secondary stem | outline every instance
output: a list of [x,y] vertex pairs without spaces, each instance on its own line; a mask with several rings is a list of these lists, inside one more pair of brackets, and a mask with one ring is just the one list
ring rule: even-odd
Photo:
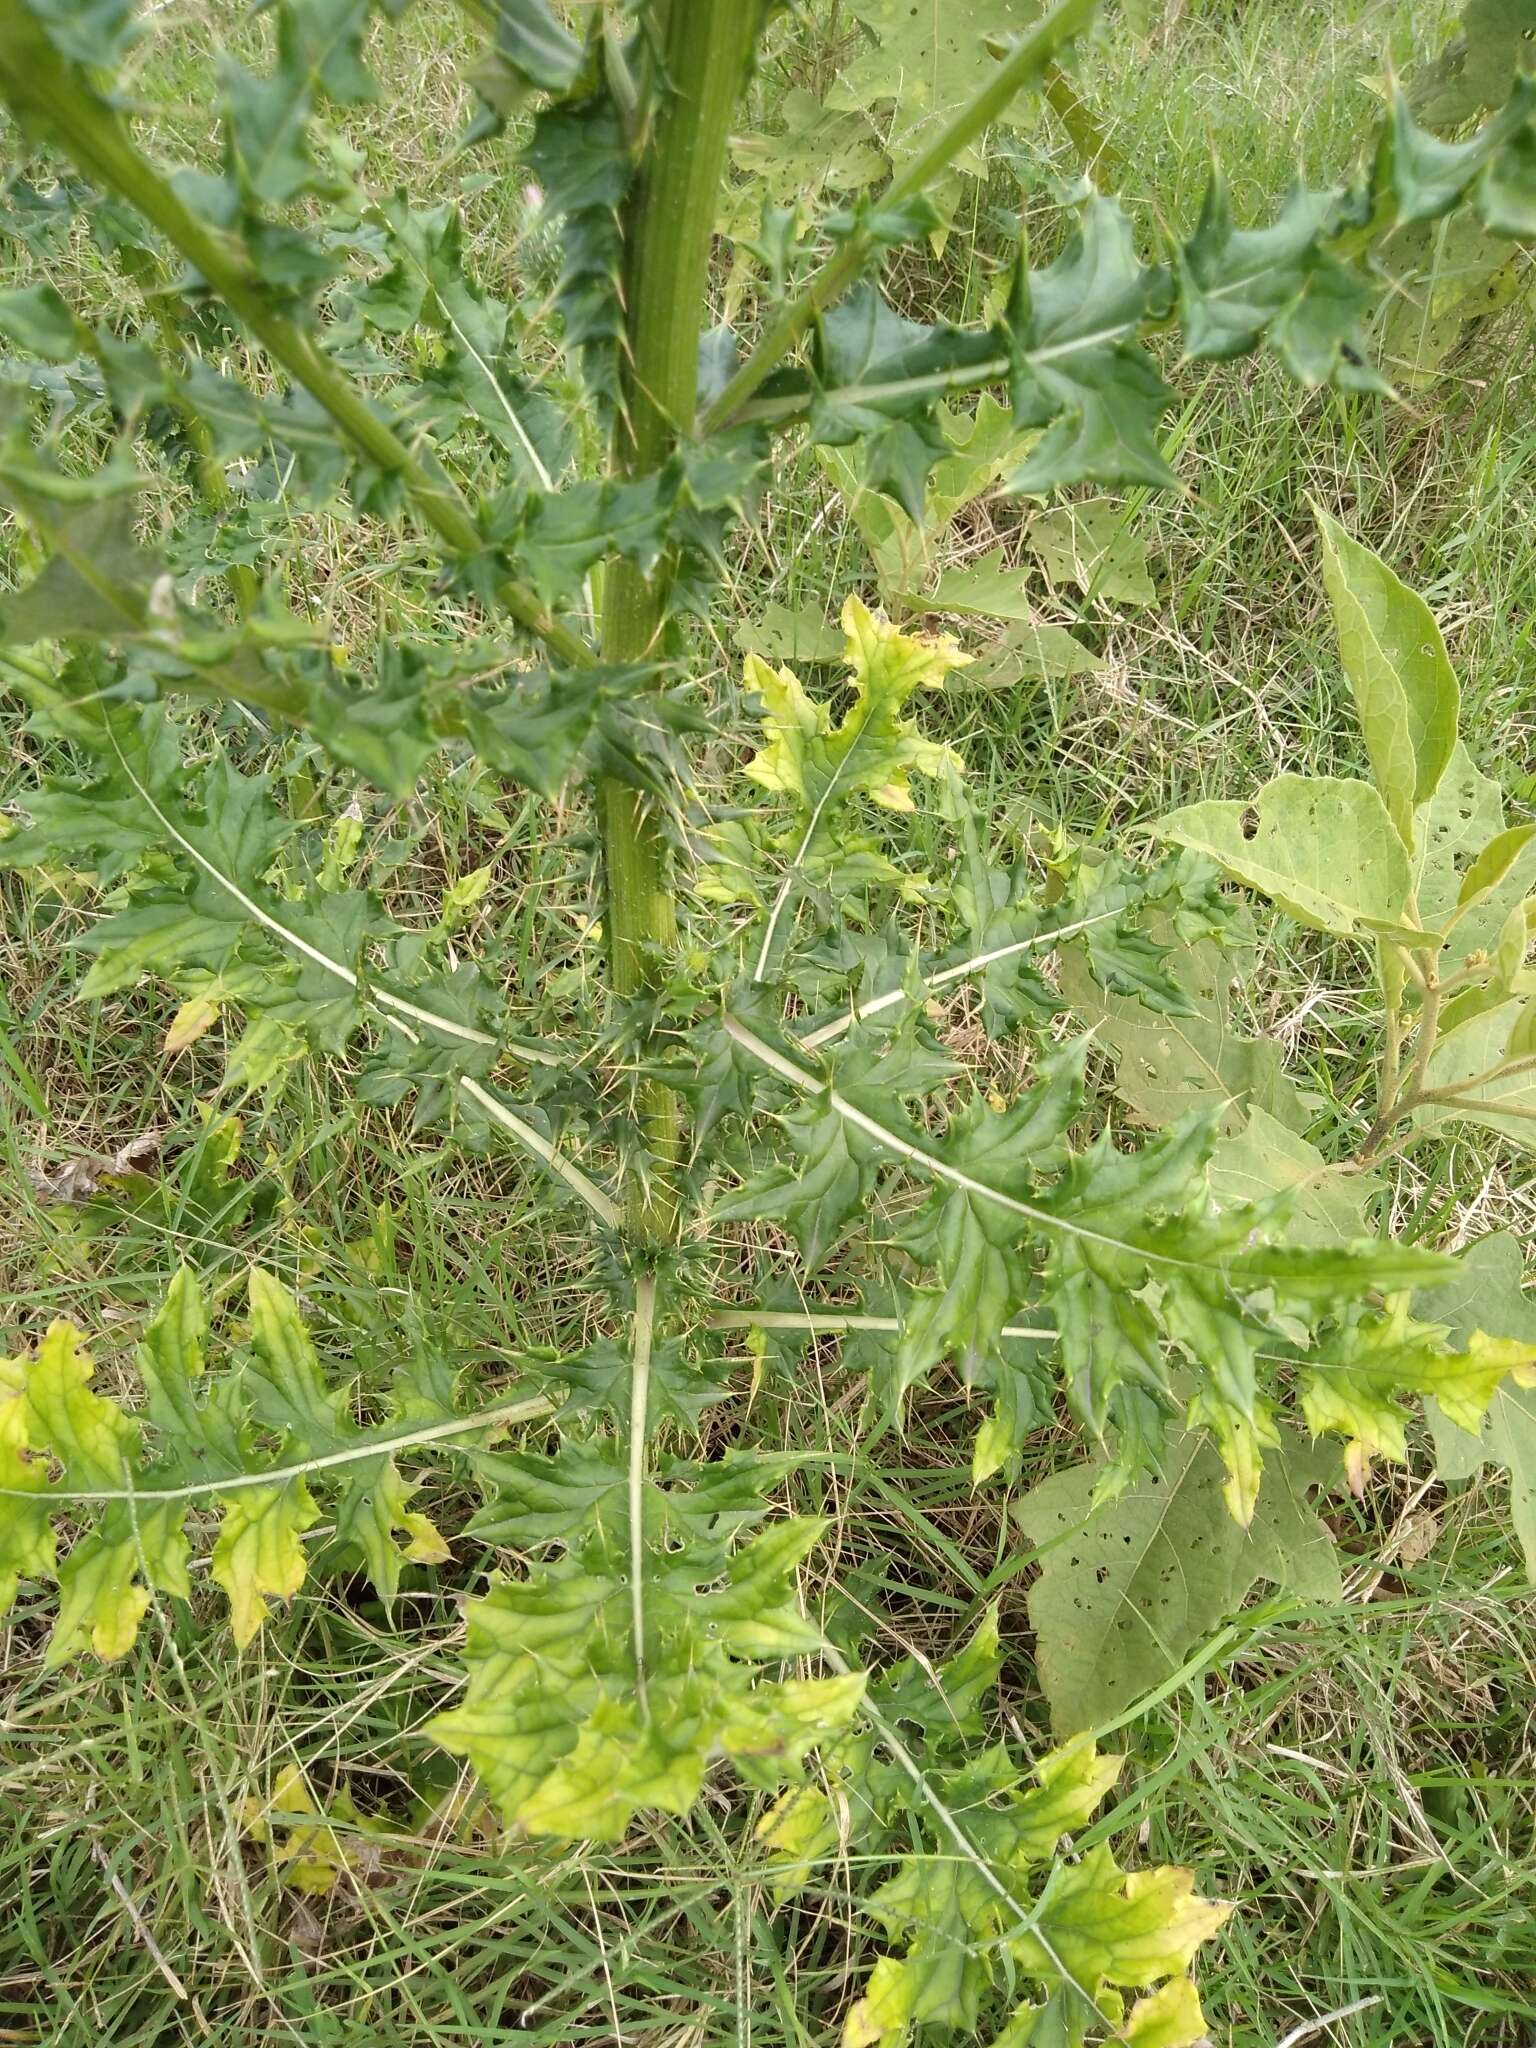
[[[985,87],[950,121],[930,145],[898,174],[879,202],[893,208],[924,192],[961,152],[986,131],[1019,92],[1046,71],[1057,51],[1092,22],[1100,0],[1059,0],[1002,61]],[[823,311],[854,282],[874,246],[866,230],[853,233],[770,323],[753,352],[712,403],[700,426],[705,435],[730,421]]]
[[[696,409],[699,340],[706,304],[708,268],[730,128],[761,25],[762,0],[672,0],[666,12],[662,58],[665,94],[630,208],[624,280],[628,317],[623,409],[614,436],[613,466],[619,474],[654,471],[691,424]],[[663,823],[650,801],[625,783],[604,777],[597,790],[606,879],[606,917],[613,989],[620,1001],[635,995],[654,980],[656,960],[676,941],[676,916]],[[677,1231],[676,1170],[683,1146],[678,1098],[658,1082],[645,1078],[637,1084],[637,1111],[649,1154],[645,1181],[630,1201],[628,1219],[633,1234],[643,1241],[668,1242]],[[640,662],[657,653],[666,621],[666,567],[648,578],[626,561],[610,561],[604,581],[602,649],[605,661]]]
[[[473,515],[453,481],[435,465],[417,458],[360,390],[299,327],[273,305],[244,246],[202,223],[134,143],[120,115],[95,93],[84,73],[61,58],[23,0],[0,0],[0,94],[20,117],[51,131],[77,166],[102,187],[130,202],[193,265],[276,361],[322,406],[357,449],[380,468],[398,477],[418,514],[456,554],[477,554],[484,544]],[[589,665],[594,657],[584,641],[516,578],[506,578],[497,593],[507,612],[568,664]]]

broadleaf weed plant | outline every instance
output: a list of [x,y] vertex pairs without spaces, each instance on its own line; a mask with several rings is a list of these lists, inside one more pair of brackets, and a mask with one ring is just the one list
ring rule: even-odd
[[[415,1342],[366,1413],[277,1274],[189,1257],[143,1320],[125,1393],[103,1385],[86,1334],[64,1319],[0,1371],[0,1593],[57,1582],[45,1663],[124,1658],[164,1603],[216,1620],[193,1578],[205,1566],[241,1652],[312,1576],[360,1572],[398,1630],[402,1587],[472,1551],[487,1562],[423,1739],[467,1761],[502,1829],[611,1843],[656,1817],[714,1808],[783,1908],[848,1859],[886,1951],[836,2015],[849,2048],[948,2030],[1001,2042],[1195,2043],[1205,2030],[1190,1963],[1227,1914],[1181,1868],[1122,1869],[1106,1842],[1069,1854],[1123,1769],[1101,1740],[1263,1581],[1325,1597],[1339,1570],[1315,1495],[1405,1453],[1406,1397],[1427,1396],[1448,1433],[1524,1408],[1536,1345],[1511,1309],[1484,1318],[1456,1260],[1374,1235],[1365,1220],[1384,1162],[1452,1118],[1527,1142],[1536,1122],[1536,827],[1512,823],[1458,734],[1458,688],[1430,609],[1323,509],[1320,559],[1371,779],[1278,776],[1245,803],[1199,802],[1162,819],[1153,860],[1045,832],[1004,851],[931,707],[970,657],[918,583],[925,523],[977,496],[1170,486],[1165,367],[1270,352],[1299,386],[1391,397],[1365,340],[1374,251],[1392,231],[1459,215],[1512,242],[1536,234],[1536,85],[1448,140],[1393,97],[1355,182],[1294,191],[1273,221],[1242,226],[1217,172],[1199,220],[1146,258],[1118,201],[1085,185],[1047,262],[1018,238],[971,325],[913,319],[888,289],[904,259],[954,228],[953,178],[1037,99],[1105,176],[1088,106],[1064,66],[1093,69],[1094,0],[955,12],[929,94],[874,153],[834,109],[839,189],[805,203],[773,190],[738,234],[731,325],[710,322],[728,154],[771,12],[757,0],[471,1],[487,39],[469,148],[537,199],[549,272],[511,303],[477,277],[456,208],[373,190],[335,123],[377,96],[371,0],[276,0],[266,68],[220,59],[217,163],[166,165],[136,119],[137,18],[127,1],[0,0],[0,96],[11,114],[7,226],[38,274],[0,295],[0,493],[16,522],[19,586],[0,610],[0,663],[37,765],[0,853],[41,888],[95,891],[83,1001],[155,979],[177,995],[173,1052],[232,1024],[224,1092],[259,1105],[317,1058],[343,1068],[363,1105],[527,1158],[580,1261],[586,1344],[527,1353],[516,1390],[493,1401]],[[814,1464],[755,1444],[750,1400],[727,1448],[708,1427],[736,1372],[782,1382],[812,1349],[863,1376],[867,1435],[899,1430],[913,1392],[946,1371],[970,1390],[974,1487],[1011,1485],[1028,1435],[1069,1415],[1088,1451],[1017,1504],[1046,1561],[1031,1602],[1056,1748],[998,1736],[996,1608],[944,1661],[864,1666],[868,1616],[803,1599],[801,1569],[831,1525],[782,1505]],[[365,848],[358,790],[397,802],[459,770],[584,820],[604,970],[520,982],[464,942],[486,874],[455,875],[429,924],[395,917]],[[1249,929],[1232,881],[1372,963],[1383,1009],[1379,1099],[1352,1155],[1325,1157],[1269,1050],[1228,1030],[1220,991]],[[900,621],[854,596],[799,663],[748,653],[739,694],[705,686],[735,625],[734,534],[755,516],[793,439],[853,491]],[[340,646],[294,597],[306,520],[340,503],[408,538],[411,567],[372,644]],[[49,281],[48,239],[79,227],[116,269],[123,304],[93,321]],[[282,1853],[321,1888],[353,1852],[314,1814]],[[882,13],[860,79],[875,98],[905,46]],[[942,823],[944,865],[924,867],[906,822],[919,805]],[[949,594],[961,621],[997,604],[998,566]],[[479,1502],[463,1526],[439,1526],[444,1473]],[[235,1129],[216,1106],[206,1140],[229,1165]],[[154,532],[144,505],[169,481],[176,515]],[[1023,1084],[1002,1090],[990,1054],[1006,1044]],[[942,1028],[962,998],[981,1046]],[[1168,1115],[1169,1060],[1195,1079]]]

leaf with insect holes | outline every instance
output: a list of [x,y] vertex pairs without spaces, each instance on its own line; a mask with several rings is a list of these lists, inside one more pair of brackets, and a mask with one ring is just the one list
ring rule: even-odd
[[756,618],[739,623],[733,633],[733,642],[742,653],[755,655],[767,663],[785,660],[806,663],[832,663],[842,658],[846,637],[827,623],[819,604],[808,602],[794,607],[770,602]]
[[1439,951],[1441,975],[1463,968],[1474,952],[1489,955],[1492,986],[1506,994],[1512,993],[1512,976],[1522,967],[1526,948],[1523,937],[1510,930],[1511,956],[1505,959],[1505,931],[1522,902],[1536,893],[1536,840],[1512,837],[1523,828],[1507,828],[1500,786],[1481,771],[1463,742],[1457,742],[1437,792],[1414,820],[1419,852],[1415,887],[1421,919],[1429,930],[1443,929],[1454,913],[1458,918]]
[[825,194],[848,194],[866,189],[886,175],[887,161],[875,130],[862,111],[827,108],[802,86],[792,84],[773,110],[774,129],[745,134],[731,140],[731,160],[746,180],[746,207],[728,200],[730,218],[747,232],[755,230],[765,199],[774,205],[809,207]]
[[[1064,947],[1058,972],[1061,989],[1079,1017],[1116,1059],[1116,1092],[1141,1122],[1158,1129],[1195,1110],[1217,1110],[1226,1137],[1240,1131],[1250,1110],[1258,1108],[1291,1123],[1300,1115],[1293,1088],[1283,1074],[1283,1052],[1278,1042],[1243,1036],[1232,1027],[1228,990],[1240,964],[1215,943],[1206,941],[1166,953],[1162,964],[1188,999],[1189,1016],[1154,1012],[1132,996],[1106,991],[1083,948]],[[1154,920],[1151,931],[1158,938],[1171,938],[1169,927]]]
[[[1451,1418],[1434,1398],[1426,1399],[1425,1410],[1434,1437],[1439,1475],[1448,1484],[1461,1484],[1477,1475],[1486,1460],[1505,1469],[1509,1477],[1510,1517],[1523,1554],[1528,1580],[1536,1584],[1536,1390],[1510,1379],[1498,1384],[1475,1434]],[[1536,1303],[1524,1287],[1524,1257],[1518,1240],[1507,1232],[1479,1239],[1463,1256],[1456,1280],[1416,1297],[1415,1312],[1447,1328],[1450,1341],[1464,1346],[1479,1332],[1536,1347]]]
[[1053,1474],[1017,1502],[1013,1512],[1027,1540],[1045,1548],[1029,1601],[1039,1676],[1051,1708],[1052,1727],[1063,1736],[1113,1720],[1170,1674],[1192,1648],[1238,1610],[1255,1584],[1265,1580],[1313,1601],[1340,1597],[1339,1569],[1332,1539],[1307,1503],[1310,1490],[1330,1484],[1338,1468],[1337,1451],[1309,1449],[1287,1430],[1272,1453],[1254,1521],[1244,1530],[1220,1503],[1220,1456],[1201,1431],[1171,1435],[1165,1462],[1115,1499],[1097,1506],[1103,1470],[1090,1464]]
[[1130,529],[1125,508],[1109,500],[1095,499],[1056,508],[1032,517],[1025,528],[1025,546],[1039,559],[1053,588],[1069,584],[1106,602],[1142,607],[1156,602],[1156,588],[1149,569],[1147,543]]
[[1374,782],[1407,848],[1414,849],[1414,815],[1435,796],[1458,738],[1459,690],[1437,622],[1425,601],[1401,582],[1380,558],[1352,538],[1319,507],[1323,571],[1344,667],[1372,766]]
[[1536,65],[1536,0],[1467,0],[1460,17],[1460,33],[1439,56],[1412,75],[1407,96],[1416,116],[1430,128],[1455,128],[1489,108],[1504,104],[1513,74]]
[[1359,780],[1283,774],[1263,786],[1250,801],[1210,801],[1187,806],[1160,819],[1154,828],[1159,836],[1211,857],[1235,880],[1252,887],[1304,924],[1347,937],[1370,938],[1372,923],[1400,926],[1412,884],[1408,851],[1376,789]]
[[1524,255],[1502,234],[1483,228],[1465,208],[1445,220],[1402,227],[1384,239],[1378,259],[1390,285],[1375,314],[1372,329],[1384,369],[1397,389],[1412,392],[1432,388],[1462,344],[1479,331],[1479,324],[1519,303],[1525,285]]

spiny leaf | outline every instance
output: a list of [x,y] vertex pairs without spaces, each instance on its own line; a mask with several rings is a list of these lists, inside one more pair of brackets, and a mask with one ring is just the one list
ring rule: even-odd
[[267,1617],[267,1596],[286,1601],[299,1591],[306,1577],[307,1559],[299,1536],[319,1518],[320,1511],[301,1478],[274,1486],[250,1488],[223,1498],[223,1519],[211,1559],[211,1575],[229,1598],[234,1641],[242,1649],[252,1641]]
[[644,1583],[632,1585],[628,1495],[616,1486],[602,1519],[585,1517],[571,1526],[567,1553],[521,1580],[499,1580],[469,1611],[469,1687],[463,1703],[430,1724],[435,1740],[472,1761],[507,1822],[563,1838],[619,1839],[642,1807],[684,1813],[697,1798],[711,1760],[723,1751],[756,1783],[771,1787],[797,1775],[806,1751],[844,1729],[863,1699],[864,1675],[798,1680],[757,1680],[755,1667],[817,1650],[820,1635],[801,1616],[793,1595],[792,1569],[819,1538],[823,1524],[807,1519],[771,1523],[738,1550],[729,1546],[731,1519],[691,1507],[685,1491],[645,1487]]
[[1461,32],[1441,54],[1411,78],[1409,99],[1415,113],[1431,128],[1455,128],[1487,109],[1501,105],[1509,92],[1510,76],[1536,62],[1536,0],[1468,0],[1461,14]]

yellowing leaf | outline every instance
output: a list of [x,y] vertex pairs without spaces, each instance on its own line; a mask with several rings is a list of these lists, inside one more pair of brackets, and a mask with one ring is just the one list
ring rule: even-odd
[[842,2039],[843,2048],[884,2048],[884,2044],[903,2040],[912,2017],[918,1974],[912,1963],[889,1955],[879,1958],[872,1969],[864,1995],[850,2009],[845,2018]]
[[[267,1800],[251,1796],[241,1802],[240,1822],[250,1841],[271,1848],[285,1883],[310,1896],[323,1896],[334,1889],[338,1879],[362,1861],[354,1844],[355,1837],[389,1832],[387,1824],[362,1818],[345,1792],[334,1801],[328,1816],[313,1795],[300,1765],[290,1762],[279,1771]],[[346,1832],[337,1829],[335,1821],[346,1822]]]
[[842,621],[853,702],[835,729],[826,703],[813,703],[791,670],[771,668],[755,655],[747,657],[746,685],[763,699],[767,743],[748,764],[747,773],[762,786],[796,800],[808,818],[818,820],[829,803],[861,794],[890,809],[912,809],[908,778],[913,771],[934,775],[960,763],[949,748],[925,739],[904,714],[909,700],[919,688],[941,688],[945,675],[968,659],[949,638],[929,639],[902,633],[853,597],[843,607]]
[[1099,1754],[1090,1736],[1080,1735],[1050,1752],[1036,1765],[1037,1786],[1021,1797],[1013,1816],[1018,1857],[1042,1859],[1050,1855],[1062,1835],[1084,1827],[1121,1774],[1125,1760],[1120,1754]]
[[767,1878],[774,1898],[781,1902],[796,1893],[808,1882],[817,1864],[832,1856],[839,1844],[839,1826],[831,1800],[818,1784],[792,1786],[768,1807],[754,1830],[754,1839],[773,1854],[775,1862]]
[[183,1003],[179,1008],[166,1032],[161,1049],[169,1057],[184,1050],[205,1034],[217,1021],[220,1014],[220,1004],[202,997],[194,997]]
[[1206,2025],[1196,1986],[1188,1976],[1172,1978],[1156,1991],[1134,2002],[1125,2024],[1123,2038],[1127,2048],[1192,2048],[1205,2037]]
[[48,1328],[28,1377],[26,1397],[33,1418],[33,1448],[48,1448],[66,1466],[73,1488],[120,1489],[128,1485],[130,1456],[139,1443],[139,1424],[89,1387],[96,1368],[80,1332],[67,1322],[57,1320]]
[[1233,1907],[1196,1896],[1192,1871],[1170,1867],[1127,1874],[1118,1869],[1108,1849],[1100,1845],[1074,1866],[1059,1866],[1038,1908],[1037,1930],[1017,1935],[1007,1944],[1020,1964],[1047,1983],[1062,1982],[1065,1975],[1090,1988],[1104,1982],[1125,1987],[1142,1986],[1185,1971],[1197,1947],[1218,1930]]
[[87,1638],[97,1655],[109,1660],[121,1657],[131,1648],[150,1599],[149,1588],[135,1580],[138,1569],[137,1548],[131,1531],[123,1540],[109,1544],[90,1534],[78,1541],[59,1569],[59,1612],[47,1646],[46,1663],[55,1667],[81,1648]]
[[1406,1301],[1401,1301],[1387,1314],[1355,1328],[1342,1362],[1306,1372],[1302,1385],[1303,1410],[1313,1431],[1335,1430],[1347,1435],[1346,1471],[1356,1492],[1362,1491],[1374,1456],[1400,1461],[1406,1457],[1406,1411],[1395,1398],[1403,1393],[1432,1396],[1447,1419],[1475,1435],[1501,1382],[1511,1374],[1528,1382],[1536,1359],[1536,1346],[1520,1339],[1492,1337],[1473,1330],[1460,1353],[1442,1349],[1442,1329],[1410,1320]]
[[[1505,1383],[1497,1389],[1476,1436],[1448,1421],[1432,1398],[1426,1405],[1442,1479],[1455,1484],[1473,1477],[1486,1459],[1508,1470],[1511,1521],[1523,1552],[1528,1580],[1536,1584],[1536,1392]],[[1483,1329],[1530,1344],[1536,1341],[1536,1301],[1524,1288],[1524,1255],[1519,1241],[1507,1232],[1482,1239],[1463,1255],[1458,1275],[1452,1282],[1416,1298],[1438,1322],[1450,1326],[1453,1341],[1464,1342]],[[1523,1367],[1511,1377],[1520,1382],[1528,1377]]]
[[319,1518],[319,1510],[300,1478],[273,1485],[253,1487],[221,1497],[223,1519],[211,1560],[211,1574],[230,1599],[232,1628],[237,1646],[244,1648],[258,1632],[266,1616],[265,1595],[286,1601],[298,1591],[306,1576],[306,1558],[299,1536]]
[[21,1358],[0,1361],[0,1487],[6,1491],[0,1497],[0,1615],[14,1603],[20,1578],[51,1575],[54,1566],[55,1540],[47,1506],[41,1499],[15,1497],[19,1495],[40,1496],[47,1490],[48,1476],[45,1461],[29,1458],[29,1411],[25,1393],[29,1361]]

